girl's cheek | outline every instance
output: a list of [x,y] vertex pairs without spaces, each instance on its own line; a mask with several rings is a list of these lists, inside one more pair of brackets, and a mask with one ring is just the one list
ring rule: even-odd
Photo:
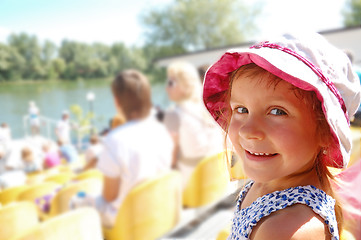
[[239,123],[232,118],[229,126],[228,133],[230,139],[233,145],[234,144],[235,144],[237,139],[239,128]]

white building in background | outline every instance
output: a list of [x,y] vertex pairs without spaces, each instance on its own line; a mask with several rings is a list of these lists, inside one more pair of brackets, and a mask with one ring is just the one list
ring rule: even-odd
[[[341,49],[346,49],[352,52],[354,56],[353,63],[357,65],[361,66],[361,24],[360,26],[349,28],[344,28],[318,32],[323,36],[331,43],[337,47]],[[193,64],[197,67],[205,65],[209,65],[213,63],[219,59],[225,51],[229,49],[236,48],[246,48],[254,44],[256,42],[246,42],[236,45],[228,46],[217,48],[204,50],[200,51],[190,52],[189,53],[162,58],[155,61],[158,66],[166,67],[171,62],[176,60],[180,60],[187,61]]]

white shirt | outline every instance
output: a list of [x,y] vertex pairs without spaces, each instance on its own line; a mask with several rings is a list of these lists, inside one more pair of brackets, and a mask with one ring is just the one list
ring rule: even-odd
[[69,120],[65,120],[61,119],[62,120],[58,121],[56,128],[56,132],[57,138],[63,141],[68,142],[70,141],[70,125]]
[[0,142],[4,142],[7,143],[11,141],[11,132],[10,128],[6,127],[0,127]]
[[103,149],[103,145],[99,143],[95,143],[97,144],[91,144],[88,148],[85,153],[85,158],[86,162],[90,162],[93,158],[98,158],[99,155]]
[[178,134],[181,155],[178,157],[182,160],[200,158],[218,153],[223,151],[223,145],[224,137],[221,129],[206,111],[204,106],[199,104],[195,104],[191,102],[183,102],[182,104],[167,112],[165,116],[165,123],[169,130]]
[[137,184],[144,180],[155,176],[159,174],[170,170],[172,161],[173,143],[171,138],[165,127],[152,116],[143,120],[131,121],[124,124],[113,130],[107,135],[103,141],[104,150],[100,153],[97,168],[104,173],[104,175],[112,178],[121,177],[121,183],[118,196],[111,204],[115,208],[119,209],[123,200],[129,191]]
[[40,123],[38,113],[39,115],[39,110],[37,106],[33,105],[34,106],[30,106],[28,110],[30,119],[30,123],[32,126],[37,125],[41,124]]

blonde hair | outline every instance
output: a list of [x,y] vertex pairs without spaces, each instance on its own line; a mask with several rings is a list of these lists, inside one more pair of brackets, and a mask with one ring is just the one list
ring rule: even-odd
[[[325,156],[324,149],[320,147],[319,151],[317,154],[313,167],[316,171],[319,180],[323,191],[336,200],[335,209],[335,213],[338,224],[338,228],[341,234],[343,227],[343,220],[342,207],[339,198],[335,193],[330,181],[334,180],[334,175],[329,170],[324,160]],[[331,132],[330,128],[322,110],[321,102],[318,99],[315,92],[311,91],[307,91],[294,87],[292,89],[297,97],[311,107],[313,113],[317,122],[317,131],[319,134],[319,138],[327,140],[331,144],[335,144]],[[254,76],[259,82],[264,81],[268,81],[267,83],[269,87],[276,87],[279,82],[283,80],[253,63],[244,65],[231,73],[229,87],[225,97],[229,102],[232,84],[235,78]],[[227,137],[231,114],[225,114],[227,116],[226,138]],[[229,111],[230,107],[225,110],[225,111]]]
[[201,102],[202,86],[200,78],[198,71],[195,66],[187,62],[178,61],[170,64],[167,69],[167,75],[169,79],[175,80],[178,85],[183,89],[184,95],[181,101],[189,100],[195,102]]

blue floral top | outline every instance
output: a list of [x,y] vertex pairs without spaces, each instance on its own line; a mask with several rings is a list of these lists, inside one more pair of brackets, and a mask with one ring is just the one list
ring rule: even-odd
[[258,198],[251,205],[244,209],[240,209],[240,206],[246,194],[252,186],[254,182],[250,181],[243,189],[240,195],[237,205],[233,221],[231,235],[227,238],[230,240],[250,239],[250,237],[252,230],[261,219],[261,218],[265,217],[278,210],[297,204],[305,204],[313,209],[313,211],[322,217],[327,225],[332,237],[330,238],[333,240],[338,240],[339,236],[334,208],[335,200],[323,191],[311,185],[294,187],[283,190],[270,193]]

